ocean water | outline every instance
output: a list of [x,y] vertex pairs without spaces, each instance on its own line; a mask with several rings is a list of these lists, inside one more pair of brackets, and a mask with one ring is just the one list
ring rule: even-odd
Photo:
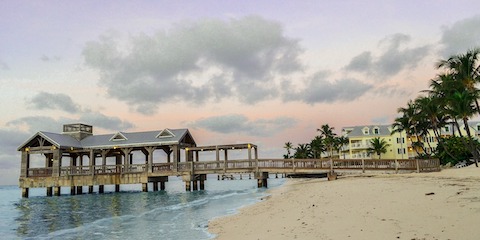
[[[178,177],[170,177],[166,185],[166,191],[152,192],[141,192],[141,185],[122,185],[120,193],[114,193],[114,186],[105,186],[105,194],[86,194],[69,196],[69,188],[62,188],[62,197],[46,197],[46,189],[30,189],[30,198],[21,198],[21,190],[16,186],[0,186],[0,239],[210,239],[215,236],[208,232],[208,221],[214,218],[235,213],[239,208],[260,201],[262,197],[266,196],[265,188],[258,189],[254,180],[239,180],[232,180],[218,181],[214,174],[205,182],[205,191],[185,192],[183,182]],[[268,180],[269,188],[279,187],[285,180],[281,178],[277,179],[271,176]]]

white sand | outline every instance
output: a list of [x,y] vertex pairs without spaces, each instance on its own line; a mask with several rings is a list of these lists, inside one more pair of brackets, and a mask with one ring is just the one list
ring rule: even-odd
[[466,168],[441,170],[443,172],[429,173],[360,175],[356,176],[341,177],[335,181],[328,181],[324,179],[289,179],[285,186],[270,191],[271,196],[259,203],[242,209],[239,214],[213,220],[209,224],[209,231],[217,235],[217,239],[347,239],[480,239],[480,169],[471,166]]

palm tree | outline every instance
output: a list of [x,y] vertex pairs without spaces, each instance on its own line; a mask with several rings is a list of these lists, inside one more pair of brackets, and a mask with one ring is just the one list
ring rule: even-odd
[[[444,80],[435,86],[441,91],[444,91],[444,96],[447,102],[448,110],[461,136],[461,130],[459,126],[458,120],[462,121],[468,136],[469,141],[468,145],[465,140],[461,141],[471,150],[477,168],[479,155],[476,145],[473,143],[468,124],[468,120],[476,113],[480,113],[480,107],[478,101],[480,95],[480,91],[474,86],[480,82],[480,68],[479,61],[480,49],[473,49],[464,54],[458,54],[453,56],[446,60],[441,60],[437,67],[445,69],[447,73],[444,75],[449,76],[448,82]],[[446,82],[450,85],[447,87]]]
[[304,159],[311,158],[312,156],[312,154],[311,149],[309,144],[298,144],[298,146],[299,147],[295,148],[294,158],[300,159]]
[[[446,154],[450,156],[452,159],[457,160],[456,156],[452,154],[447,145],[444,144],[444,140],[441,135],[441,128],[448,124],[449,115],[446,112],[446,103],[445,98],[439,97],[432,91],[428,91],[431,93],[427,96],[419,97],[415,99],[415,104],[419,111],[419,117],[428,120],[428,128],[431,129],[438,144],[441,145]],[[429,142],[427,141],[429,145],[431,153],[433,149]]]
[[[407,136],[415,136],[417,144],[417,146],[421,146],[422,151],[426,152],[422,143],[421,142],[421,137],[425,136],[428,131],[426,122],[423,118],[419,117],[419,109],[414,101],[410,100],[407,104],[407,108],[398,108],[397,112],[403,115],[396,118],[392,126],[393,128],[392,134],[396,133],[396,132],[400,133],[405,130]],[[419,156],[420,154],[417,148],[413,148]]]
[[477,112],[480,113],[480,109],[478,101],[479,96],[478,91],[475,87],[475,84],[480,82],[480,66],[479,61],[480,49],[472,49],[463,54],[452,55],[449,59],[445,60],[440,60],[438,64],[437,68],[443,68],[450,74],[454,77],[456,81],[462,84],[469,92],[475,96],[474,100]]
[[369,152],[372,152],[377,154],[379,159],[381,158],[381,154],[387,152],[387,148],[391,145],[384,139],[379,138],[381,137],[377,137],[370,140],[371,147],[369,148],[368,149]]
[[290,142],[286,142],[284,146],[284,147],[287,151],[287,154],[285,155],[284,156],[285,159],[287,159],[291,158],[291,151],[293,148],[293,146],[291,142],[289,141]]
[[321,153],[325,151],[325,146],[323,142],[323,138],[320,136],[315,136],[313,140],[309,143],[313,156],[313,158],[321,158]]
[[464,128],[467,134],[469,140],[467,145],[466,141],[463,141],[465,145],[469,148],[472,153],[475,163],[476,167],[478,167],[478,152],[474,143],[473,140],[468,123],[469,118],[471,118],[474,114],[475,110],[473,105],[474,105],[475,96],[466,91],[461,92],[457,92],[448,98],[447,101],[449,102],[448,111],[454,120],[455,125],[459,131],[461,139],[463,139],[460,126],[458,120],[463,121]]
[[322,125],[320,129],[317,129],[317,130],[320,134],[321,137],[323,137],[323,141],[329,153],[329,157],[332,157],[333,153],[333,149],[335,145],[335,140],[336,134],[333,132],[334,128],[329,126],[328,124],[324,124],[326,125]]
[[[345,136],[339,136],[341,137],[336,137],[335,140],[335,145],[334,147],[336,151],[341,151],[345,145],[349,144],[349,138]],[[344,158],[345,160],[345,156],[344,154]]]

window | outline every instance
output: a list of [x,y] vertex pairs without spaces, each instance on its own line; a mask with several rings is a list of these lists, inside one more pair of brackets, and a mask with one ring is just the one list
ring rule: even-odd
[[398,148],[397,151],[398,154],[405,154],[406,152],[405,153],[405,148]]
[[445,126],[445,128],[444,126],[445,132],[451,132],[449,130],[449,126]]
[[397,143],[405,143],[405,138],[401,137],[403,138],[397,138]]
[[379,135],[379,127],[378,129],[377,127],[373,129],[373,131],[375,135]]
[[364,135],[369,135],[369,128],[365,127],[364,129],[363,127],[363,131]]

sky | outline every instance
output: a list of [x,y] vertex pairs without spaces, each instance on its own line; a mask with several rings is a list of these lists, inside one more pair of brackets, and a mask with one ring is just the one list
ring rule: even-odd
[[316,129],[327,123],[339,133],[342,127],[362,125],[391,124],[397,115],[397,110],[428,87],[429,80],[441,72],[435,66],[438,61],[480,46],[480,1],[460,0],[393,1],[353,0],[335,1],[111,1],[37,1],[3,0],[0,6],[0,185],[18,183],[20,156],[17,147],[38,131],[61,132],[63,124],[82,123],[93,125],[94,134],[188,128],[198,145],[209,145],[250,142],[259,145],[259,157],[282,158],[284,142],[290,141],[295,145],[308,142],[317,134]]

